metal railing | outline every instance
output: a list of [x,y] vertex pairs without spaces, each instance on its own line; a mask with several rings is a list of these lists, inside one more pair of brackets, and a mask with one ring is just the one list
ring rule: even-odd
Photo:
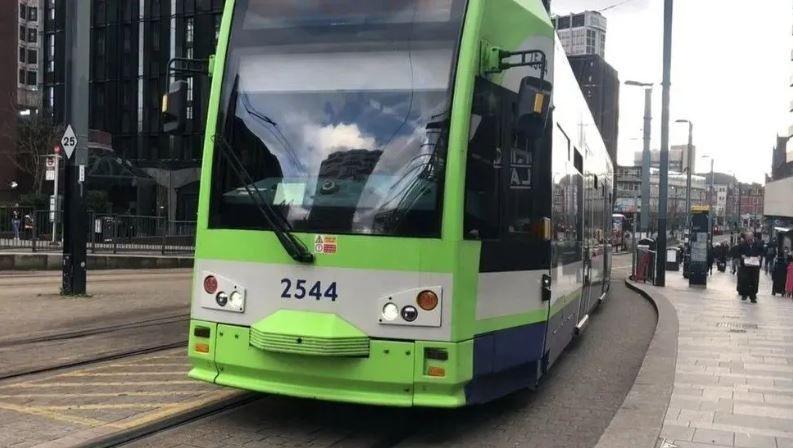
[[[195,248],[196,221],[171,221],[164,217],[129,215],[120,215],[89,212],[88,220],[87,250],[92,253],[131,253],[192,254]],[[60,252],[62,248],[62,214],[43,210],[19,210],[21,217],[18,227],[12,219],[10,212],[5,219],[0,214],[0,250],[4,249],[29,250],[33,252]]]

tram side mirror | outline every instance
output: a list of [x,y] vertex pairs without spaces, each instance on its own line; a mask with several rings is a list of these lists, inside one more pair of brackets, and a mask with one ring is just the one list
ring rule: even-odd
[[542,137],[546,128],[547,120],[549,115],[552,89],[552,85],[548,82],[535,77],[528,76],[522,79],[518,97],[517,110],[518,119],[517,126],[518,131],[526,136],[538,138]]
[[183,133],[185,129],[187,118],[187,97],[188,85],[187,81],[181,80],[172,83],[167,94],[163,96],[162,103],[162,114],[163,132],[167,134],[176,134]]

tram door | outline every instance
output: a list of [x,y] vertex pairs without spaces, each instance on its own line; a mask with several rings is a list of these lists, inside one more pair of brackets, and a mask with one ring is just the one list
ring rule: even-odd
[[603,246],[604,254],[603,273],[602,277],[603,281],[602,288],[600,288],[601,294],[606,294],[610,286],[613,249],[610,238],[611,230],[613,226],[612,219],[612,195],[610,185],[603,183],[603,233]]
[[590,230],[591,255],[589,305],[588,309],[591,311],[595,306],[603,290],[607,269],[608,249],[608,243],[606,238],[607,224],[605,215],[611,215],[607,211],[606,202],[607,198],[606,193],[606,189],[602,179],[598,176],[594,176],[594,184],[592,189],[591,204],[591,212],[588,216],[592,218]]
[[583,230],[582,236],[583,250],[583,260],[581,277],[582,283],[582,293],[578,316],[578,321],[580,321],[588,314],[590,307],[591,293],[593,278],[593,264],[595,253],[594,240],[593,236],[594,228],[594,207],[593,206],[595,197],[594,180],[593,176],[585,174],[584,179],[583,212],[581,215]]

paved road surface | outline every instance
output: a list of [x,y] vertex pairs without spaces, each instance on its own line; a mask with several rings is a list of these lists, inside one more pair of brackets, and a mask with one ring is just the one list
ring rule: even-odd
[[[61,276],[57,273],[30,273],[8,272],[0,273],[0,346],[0,378],[33,370],[89,360],[93,358],[187,341],[191,270],[142,270],[138,271],[105,271],[88,275],[88,291],[91,296],[83,298],[64,298],[59,295]],[[64,338],[56,336],[88,329],[99,330],[94,334]],[[144,326],[137,325],[143,321],[149,322]]]
[[[625,288],[621,281],[616,281],[610,299],[596,314],[584,337],[574,343],[560,360],[538,392],[525,391],[488,405],[453,411],[391,409],[317,402],[271,396],[267,396],[247,406],[179,427],[131,444],[136,448],[201,447],[327,447],[441,446],[488,447],[591,447],[595,445],[632,386],[655,328],[656,313],[648,302]],[[630,257],[616,258],[616,266],[630,264]],[[628,272],[622,269],[614,277],[619,279]]]

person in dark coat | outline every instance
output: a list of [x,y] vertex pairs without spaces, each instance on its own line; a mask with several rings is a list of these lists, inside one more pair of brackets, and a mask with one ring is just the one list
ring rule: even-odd
[[740,258],[739,249],[743,239],[740,239],[737,244],[732,246],[729,251],[729,255],[731,262],[731,272],[734,276],[737,272]]
[[775,245],[770,241],[767,245],[765,255],[765,271],[767,275],[771,275],[773,272],[774,263],[776,256],[776,249]]
[[708,268],[709,275],[712,275],[713,271],[713,267],[715,255],[715,248],[713,245],[709,245],[708,248],[707,260]]
[[743,243],[739,246],[740,264],[738,279],[738,292],[743,300],[750,298],[752,303],[756,303],[759,284],[760,268],[764,251],[762,243],[755,239],[755,235],[751,233],[746,233]]

